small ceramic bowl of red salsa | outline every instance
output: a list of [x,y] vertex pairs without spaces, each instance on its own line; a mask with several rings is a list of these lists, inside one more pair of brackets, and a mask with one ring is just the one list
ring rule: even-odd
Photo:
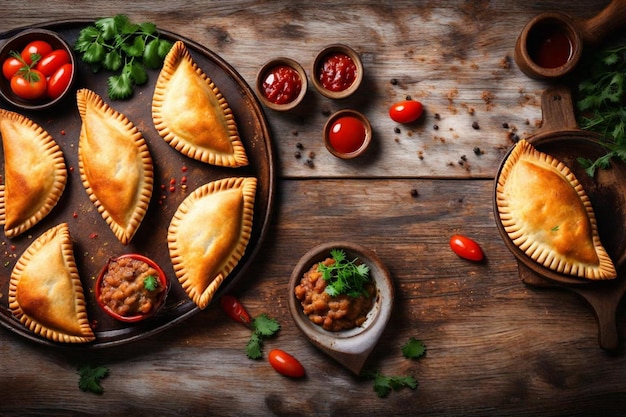
[[333,44],[325,47],[317,54],[314,60],[311,77],[313,84],[318,91],[327,98],[336,99],[343,99],[353,94],[359,87],[363,79],[363,66],[359,54],[351,48],[342,44]]
[[[77,75],[76,64],[72,49],[67,42],[58,33],[45,29],[34,28],[24,30],[9,39],[0,49],[0,62],[3,70],[0,76],[0,97],[16,108],[30,111],[47,109],[65,100],[70,94]],[[33,54],[37,54],[34,63],[32,60]]]
[[344,109],[338,111],[330,116],[324,127],[323,133],[324,143],[328,151],[335,156],[342,159],[352,159],[357,157],[364,153],[370,144],[372,136],[372,129],[369,121],[365,115],[358,111],[350,109]]
[[265,106],[276,111],[287,111],[292,109],[299,105],[303,100],[308,88],[308,83],[305,71],[299,63],[292,59],[283,57],[279,57],[270,60],[263,65],[257,73],[256,84],[256,88],[260,99]]
[[136,254],[125,254],[118,257],[111,258],[102,269],[96,280],[95,293],[97,303],[108,315],[122,322],[138,322],[154,315],[163,306],[169,287],[169,282],[165,273],[154,261],[142,255]]

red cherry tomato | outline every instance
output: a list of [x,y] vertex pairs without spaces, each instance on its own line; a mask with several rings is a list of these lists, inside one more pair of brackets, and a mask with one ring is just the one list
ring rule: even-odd
[[299,361],[289,354],[279,349],[273,349],[268,353],[269,362],[274,369],[279,373],[286,376],[294,378],[300,378],[305,376],[305,369]]
[[465,236],[461,235],[453,235],[451,238],[449,243],[451,248],[454,253],[463,258],[474,261],[481,261],[484,257],[482,250],[478,244],[473,240]]
[[351,153],[357,151],[361,146],[365,140],[366,132],[363,123],[357,118],[350,116],[344,116],[336,120],[331,127],[329,134],[329,140],[332,147],[339,152],[344,153]]
[[423,106],[421,102],[413,100],[405,100],[396,103],[391,106],[389,110],[389,115],[391,119],[399,123],[410,123],[415,121],[419,119],[423,112]]
[[42,57],[36,64],[35,68],[43,73],[48,78],[62,66],[70,62],[70,57],[67,51],[63,49],[57,49]]
[[238,322],[245,324],[249,324],[251,321],[250,317],[248,313],[238,299],[233,296],[225,295],[221,297],[220,303],[223,309],[232,319]]
[[51,53],[53,50],[52,46],[47,42],[40,40],[35,40],[26,45],[26,47],[22,50],[21,54],[22,58],[27,65],[31,65],[32,61],[32,54],[38,54],[43,57]]
[[58,98],[65,90],[69,84],[72,74],[72,64],[66,63],[60,67],[57,71],[52,74],[48,81],[47,92],[47,96],[52,99]]
[[25,79],[23,74],[17,74],[13,76],[10,83],[11,89],[16,95],[24,99],[32,100],[35,99],[39,99],[45,96],[47,84],[46,79],[42,73],[36,70],[30,70],[30,76],[38,80],[33,79],[29,80]]
[[8,57],[3,63],[2,69],[4,78],[10,81],[17,71],[21,69],[24,65],[20,60],[14,57]]

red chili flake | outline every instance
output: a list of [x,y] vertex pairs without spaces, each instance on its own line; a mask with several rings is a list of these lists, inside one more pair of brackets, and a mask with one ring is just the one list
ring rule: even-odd
[[176,184],[176,180],[175,178],[171,178],[170,181],[170,185],[174,185]]
[[73,173],[74,172],[74,168],[75,167],[71,166],[69,168],[70,173]]
[[89,239],[94,239],[98,237],[98,234],[94,232],[92,232],[91,234],[90,232]]
[[60,133],[60,134],[64,136],[65,134],[66,136],[66,131],[65,130],[61,130]]
[[184,185],[185,184],[187,183],[187,177],[185,176],[184,175],[181,179],[180,183]]
[[73,218],[77,218],[78,217],[78,213],[77,212],[73,212],[72,215]]
[[162,190],[165,190],[166,188],[165,184],[161,184],[161,186],[160,186]]
[[176,188],[176,187],[172,185],[172,186],[169,187],[169,191],[171,192],[175,192]]
[[16,247],[15,245],[11,245],[10,247],[11,251],[13,251],[17,248]]
[[187,172],[188,169],[187,166],[182,166],[181,171],[183,172]]

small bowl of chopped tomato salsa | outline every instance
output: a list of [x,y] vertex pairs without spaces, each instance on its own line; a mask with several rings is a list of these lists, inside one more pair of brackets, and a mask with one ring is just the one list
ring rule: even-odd
[[358,375],[370,352],[380,338],[390,318],[394,302],[394,284],[390,273],[375,252],[359,244],[343,241],[333,241],[316,246],[303,255],[293,270],[288,286],[290,294],[288,296],[290,313],[299,330],[309,341]]
[[328,151],[335,156],[342,159],[352,159],[357,157],[364,153],[370,144],[372,136],[372,130],[370,122],[365,115],[358,111],[350,109],[344,109],[338,111],[329,117],[324,127],[323,134],[324,143]]
[[138,322],[154,315],[163,306],[169,287],[169,282],[165,273],[154,261],[142,255],[136,254],[125,254],[118,257],[111,258],[102,269],[96,280],[95,287],[95,295],[98,305],[110,316],[117,320],[124,322]]
[[279,111],[286,111],[294,108],[301,103],[305,96],[308,88],[308,83],[306,73],[300,64],[293,59],[282,57],[272,59],[264,64],[258,72],[256,82],[256,88],[260,99],[264,105],[271,109]]
[[325,47],[318,53],[314,59],[311,78],[313,84],[318,91],[327,98],[336,99],[343,99],[353,94],[359,87],[363,79],[363,66],[359,54],[351,48],[342,44],[333,44]]
[[71,91],[77,74],[75,59],[70,46],[60,35],[52,31],[44,29],[26,29],[9,39],[0,49],[0,62],[2,66],[2,75],[0,79],[0,96],[7,102],[18,109],[27,110],[41,110],[49,108],[61,102]]

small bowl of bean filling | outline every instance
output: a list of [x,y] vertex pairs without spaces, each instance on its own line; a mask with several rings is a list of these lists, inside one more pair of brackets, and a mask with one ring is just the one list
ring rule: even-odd
[[394,287],[391,275],[376,253],[358,244],[347,242],[330,242],[314,247],[302,257],[292,272],[289,285],[289,306],[292,317],[299,330],[315,345],[352,371],[357,375],[381,336],[390,318],[394,300]]
[[136,254],[126,254],[110,259],[100,272],[95,285],[95,294],[97,302],[108,315],[122,322],[135,322],[143,320],[154,315],[164,303],[169,287],[169,282],[163,270],[152,260],[144,256]]

